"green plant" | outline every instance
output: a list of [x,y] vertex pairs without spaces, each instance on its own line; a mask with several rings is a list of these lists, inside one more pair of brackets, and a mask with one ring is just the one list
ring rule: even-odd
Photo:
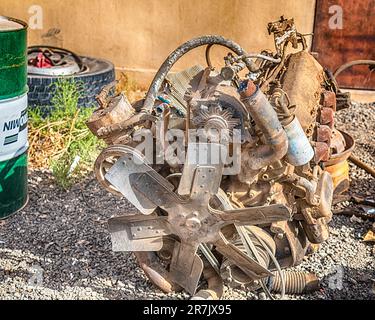
[[58,185],[66,189],[68,188],[79,179],[86,175],[91,169],[94,161],[104,143],[99,140],[90,132],[85,123],[92,113],[93,108],[79,108],[78,103],[83,89],[82,84],[71,79],[62,78],[53,83],[50,89],[53,90],[52,107],[46,117],[40,107],[29,111],[30,135],[30,148],[29,152],[31,165],[34,167],[49,167],[52,171]]

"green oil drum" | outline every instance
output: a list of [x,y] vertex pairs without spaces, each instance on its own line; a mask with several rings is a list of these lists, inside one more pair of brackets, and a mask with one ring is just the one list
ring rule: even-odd
[[0,16],[0,99],[7,99],[22,95],[27,92],[27,25],[26,23],[16,19]]
[[27,184],[27,149],[21,153],[21,154],[0,163],[0,219],[3,219],[23,208],[26,204],[28,199]]
[[27,36],[26,32],[27,26],[24,22],[14,19],[0,16],[0,219],[4,219],[21,209],[26,205],[28,197],[27,192],[27,152],[28,148],[27,133],[27,59],[26,46]]

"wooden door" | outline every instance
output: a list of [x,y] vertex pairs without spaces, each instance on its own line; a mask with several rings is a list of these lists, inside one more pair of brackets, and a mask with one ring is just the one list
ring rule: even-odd
[[[345,0],[316,0],[316,7],[314,31],[312,51],[318,53],[317,58],[319,62],[333,72],[343,64],[352,60],[375,60],[375,0],[357,0],[353,1]],[[375,70],[371,71],[369,66],[355,66],[341,73],[337,78],[340,87],[363,89],[375,89]]]

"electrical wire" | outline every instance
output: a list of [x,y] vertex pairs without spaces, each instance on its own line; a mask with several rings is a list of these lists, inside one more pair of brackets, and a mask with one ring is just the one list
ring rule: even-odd
[[[256,248],[251,239],[248,235],[247,233],[247,229],[244,228],[246,227],[235,225],[236,229],[239,234],[244,245],[248,255],[251,256],[251,252],[259,264],[261,264],[261,259]],[[275,300],[275,298],[274,298],[265,284],[261,278],[260,283],[260,284],[262,288],[266,294],[271,300]]]
[[249,228],[250,229],[248,229],[259,242],[264,248],[267,252],[275,265],[276,268],[280,276],[281,282],[281,298],[282,300],[285,296],[285,278],[280,266],[276,258],[265,242]]
[[[247,230],[251,231],[251,232],[259,242],[265,249],[270,256],[276,267],[280,273],[281,282],[282,288],[281,296],[284,297],[285,293],[285,279],[280,267],[278,263],[276,258],[266,244],[256,235],[250,229],[247,229],[243,226],[235,225],[236,229],[240,236],[247,253],[249,256],[253,256],[260,265],[262,261],[255,246],[251,239],[247,234]],[[221,189],[218,190],[217,196],[226,210],[230,210],[234,209],[233,205],[229,202],[224,191]],[[270,292],[268,288],[262,280],[260,280],[260,284],[263,290],[266,294],[271,300],[276,300]]]

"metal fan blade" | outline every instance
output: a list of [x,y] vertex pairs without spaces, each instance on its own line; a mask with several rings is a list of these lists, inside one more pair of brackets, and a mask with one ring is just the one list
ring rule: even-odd
[[263,206],[255,207],[250,207],[230,210],[226,210],[222,212],[218,211],[219,210],[210,209],[217,217],[223,221],[230,223],[234,223],[238,225],[251,225],[268,224],[273,222],[289,220],[291,217],[291,212],[289,208],[282,204],[274,204],[272,205]]
[[151,214],[160,204],[167,205],[175,204],[178,199],[177,195],[173,191],[174,186],[161,176],[147,164],[141,162],[130,154],[127,156],[121,157],[110,169],[104,177],[118,190],[142,213],[146,215]]
[[162,236],[170,234],[167,218],[153,215],[152,216],[136,215],[124,216],[111,218],[108,222],[111,236],[113,251],[158,251],[162,248],[163,242]]
[[129,180],[131,185],[134,190],[148,198],[151,202],[160,207],[167,208],[174,207],[178,204],[184,201],[173,191],[174,187],[171,183],[155,171],[153,170],[143,173],[130,175]]
[[195,294],[196,289],[204,267],[203,262],[200,257],[196,253],[198,248],[198,244],[182,242],[176,242],[174,249],[171,263],[170,268],[170,279],[174,282],[178,284],[191,294],[191,295]]
[[221,171],[219,171],[213,166],[200,166],[195,169],[195,171],[191,188],[190,200],[198,201],[202,203],[208,203],[210,198],[217,192],[221,179]]
[[[224,145],[213,143],[188,143],[187,155],[178,189],[178,194],[183,195],[193,195],[192,188],[193,183],[197,175],[197,171],[207,167],[206,173],[210,175],[210,183],[208,188],[201,187],[202,191],[207,191],[211,194],[217,194],[220,184],[225,161],[227,156],[227,151]],[[201,179],[207,179],[207,175],[201,175]]]
[[215,243],[216,249],[219,252],[223,255],[227,257],[230,261],[236,265],[245,273],[252,279],[255,280],[270,276],[273,274],[257,262],[257,261],[250,257],[234,245],[227,240],[221,233],[220,235],[222,238]]

